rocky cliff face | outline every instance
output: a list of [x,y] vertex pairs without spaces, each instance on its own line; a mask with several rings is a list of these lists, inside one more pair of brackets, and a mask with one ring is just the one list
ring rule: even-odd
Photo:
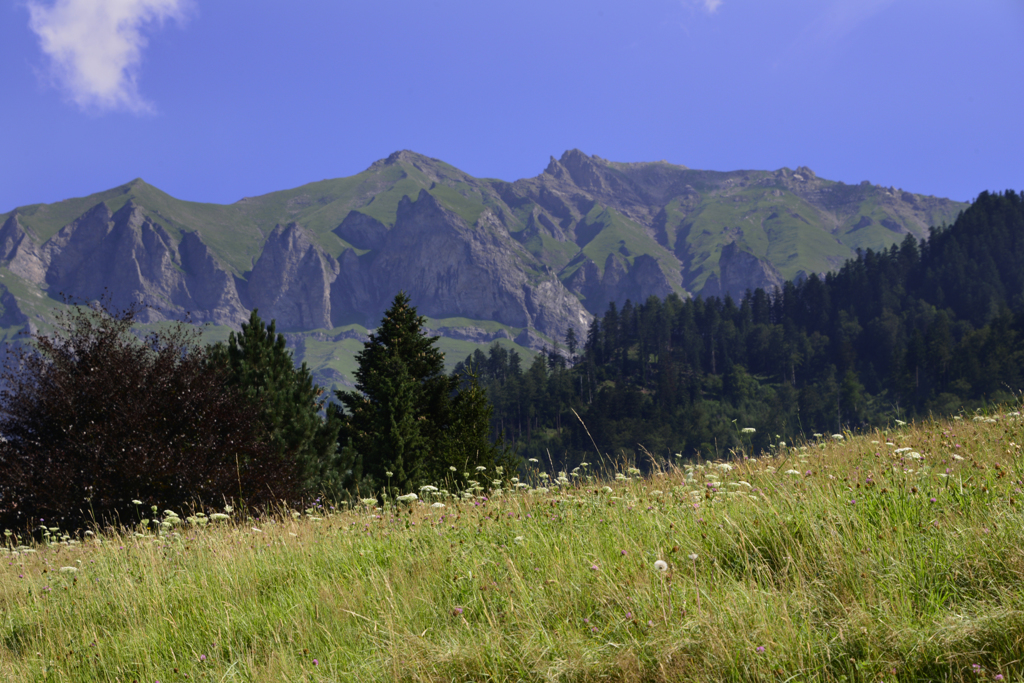
[[278,224],[271,233],[249,278],[248,298],[253,308],[259,309],[263,320],[275,319],[280,330],[332,329],[331,304],[331,286],[340,272],[339,263],[315,244],[315,237],[296,223],[284,227]]
[[399,203],[395,224],[370,269],[371,277],[377,288],[378,306],[384,308],[396,291],[415,292],[414,300],[420,313],[436,318],[459,317],[496,321],[515,327],[534,327],[559,339],[571,325],[580,334],[591,319],[577,299],[569,294],[553,274],[533,282],[527,277],[528,269],[536,266],[535,259],[512,238],[492,212],[485,210],[471,227],[455,212],[447,209],[426,190],[421,190],[415,202],[406,197]]
[[492,217],[484,216],[472,227],[456,214],[446,208],[425,190],[421,190],[415,202],[406,197],[398,205],[396,222],[371,270],[378,285],[379,305],[389,298],[388,290],[416,292],[415,302],[420,313],[434,317],[449,317],[455,315],[477,319],[496,320],[518,327],[529,326],[530,318],[525,305],[526,276],[520,263],[521,257],[514,248],[515,242],[497,230]]
[[0,228],[0,261],[7,263],[10,270],[15,274],[35,284],[40,284],[44,282],[46,277],[46,265],[38,245],[33,238],[26,234],[25,230],[18,219],[18,212],[11,212],[9,217]]
[[234,326],[247,319],[248,313],[241,304],[231,276],[195,234],[186,234],[178,245],[163,227],[146,216],[140,207],[130,201],[113,214],[104,203],[94,206],[40,246],[20,225],[14,213],[0,230],[1,259],[13,273],[32,283],[69,296],[74,300],[89,301],[109,294],[115,307],[138,301],[153,307],[142,312],[139,321],[146,322],[179,318],[190,311],[197,321]]
[[777,289],[781,290],[784,281],[776,269],[764,259],[760,259],[749,252],[742,251],[734,241],[723,248],[719,261],[720,275],[712,274],[702,292],[706,297],[715,296],[723,298],[727,295],[737,298],[742,296],[748,291],[753,291],[759,288],[771,293]]

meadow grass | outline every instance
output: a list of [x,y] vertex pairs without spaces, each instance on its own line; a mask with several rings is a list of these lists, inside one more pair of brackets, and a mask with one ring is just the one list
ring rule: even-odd
[[504,493],[337,510],[322,506],[252,519],[166,521],[159,534],[141,526],[71,539],[55,531],[46,543],[23,546],[10,536],[0,569],[0,676],[9,681],[480,681],[694,680],[699,681],[971,681],[1024,679],[1024,538],[1021,514],[1024,425],[1015,407],[991,415],[923,423],[860,436],[823,436],[799,447],[779,444],[763,457],[657,467],[649,477],[629,468],[608,481],[587,474],[591,467],[506,484]]

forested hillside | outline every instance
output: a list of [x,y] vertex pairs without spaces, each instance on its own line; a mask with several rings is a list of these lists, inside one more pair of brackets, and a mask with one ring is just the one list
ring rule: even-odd
[[837,272],[786,283],[781,289],[748,291],[742,299],[651,297],[642,303],[611,304],[603,317],[595,320],[585,341],[567,333],[564,349],[552,349],[524,368],[519,356],[494,345],[488,354],[477,351],[455,370],[475,372],[493,401],[492,434],[517,447],[519,454],[571,467],[594,455],[594,445],[611,458],[641,459],[643,448],[661,458],[673,454],[714,456],[739,447],[764,449],[781,440],[883,424],[1005,400],[1024,386],[1024,197],[1011,191],[1001,194],[983,193],[951,226],[933,229],[928,239],[919,241],[910,235],[888,250],[860,252]]

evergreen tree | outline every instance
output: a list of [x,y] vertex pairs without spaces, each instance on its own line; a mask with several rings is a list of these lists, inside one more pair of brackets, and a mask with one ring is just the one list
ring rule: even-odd
[[578,341],[574,328],[569,327],[565,335],[565,341],[569,356],[568,358],[570,365],[575,365],[577,359]]
[[338,493],[343,483],[343,463],[336,452],[337,434],[341,424],[337,409],[327,407],[323,389],[313,383],[311,373],[305,363],[296,368],[283,334],[275,333],[275,320],[268,327],[253,309],[248,323],[242,323],[240,334],[231,333],[227,342],[214,345],[210,348],[209,359],[210,367],[226,371],[228,385],[236,387],[256,406],[260,422],[266,427],[273,450],[285,459],[298,465],[303,489],[308,493]]
[[386,487],[389,493],[416,492],[420,486],[455,479],[464,481],[463,472],[475,473],[476,465],[492,469],[503,459],[503,452],[488,441],[490,406],[473,380],[463,391],[459,391],[460,377],[444,375],[444,354],[436,348],[437,337],[427,337],[423,328],[425,321],[410,304],[410,298],[403,292],[397,295],[378,327],[357,356],[356,391],[337,391],[336,396],[345,407],[339,439],[342,449],[357,464],[362,478],[356,486],[364,493],[377,492]]

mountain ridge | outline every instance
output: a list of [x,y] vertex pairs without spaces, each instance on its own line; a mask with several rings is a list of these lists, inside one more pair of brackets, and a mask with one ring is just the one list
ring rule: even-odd
[[[579,337],[611,301],[643,300],[652,295],[742,295],[746,289],[771,288],[790,278],[833,270],[864,248],[884,249],[909,234],[924,238],[930,227],[950,223],[967,204],[865,184],[850,185],[822,179],[807,167],[769,171],[703,171],[663,162],[613,162],[573,149],[553,158],[538,176],[512,181],[474,177],[445,162],[401,149],[353,176],[318,181],[221,205],[180,200],[139,179],[84,197],[19,207],[0,216],[0,274],[5,274],[5,320],[27,318],[46,329],[47,307],[57,307],[56,291],[92,301],[106,288],[118,305],[137,300],[156,306],[144,322],[181,318],[189,311],[197,321],[235,329],[254,307],[292,336],[354,324],[370,328],[398,290],[408,291],[421,313],[433,319],[465,319],[467,330],[494,320],[508,338],[534,351],[557,342],[571,327]],[[488,336],[446,325],[446,339],[481,339]]]

